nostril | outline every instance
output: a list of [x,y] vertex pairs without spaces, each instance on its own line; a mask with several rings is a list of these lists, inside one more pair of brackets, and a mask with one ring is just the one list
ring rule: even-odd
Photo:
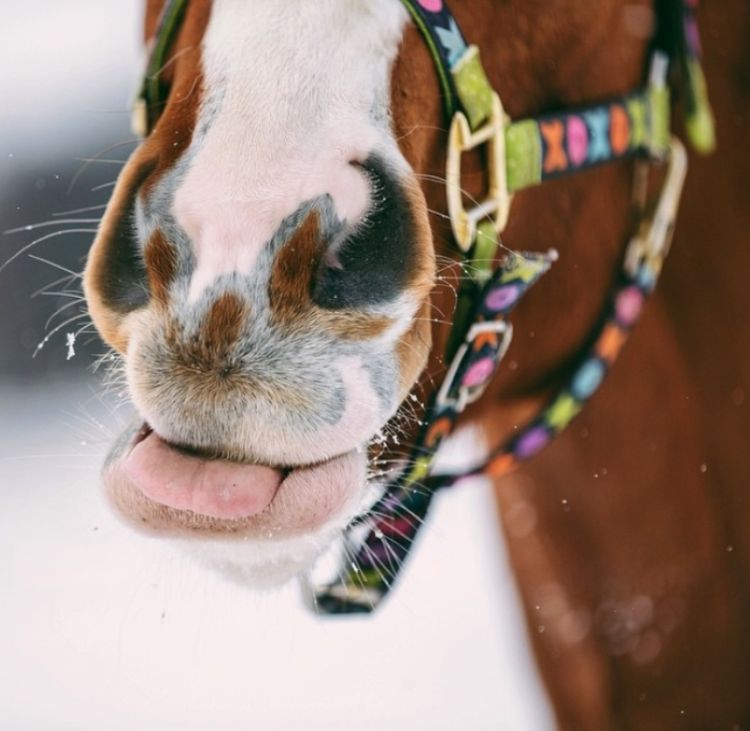
[[117,313],[125,314],[147,304],[150,296],[147,269],[136,226],[136,202],[139,189],[154,167],[152,162],[123,172],[92,249],[89,260],[89,279],[97,295],[106,306]]
[[100,291],[105,304],[117,312],[126,313],[148,304],[149,292],[146,267],[132,222],[132,215],[125,215],[116,226],[105,257],[100,279]]
[[362,163],[350,163],[360,168],[370,181],[371,193],[370,208],[364,219],[342,240],[333,240],[321,259],[313,285],[312,299],[318,306],[328,309],[354,308],[391,301],[402,292],[408,280],[415,251],[415,234],[414,219],[406,193],[396,177],[379,158],[373,157]]

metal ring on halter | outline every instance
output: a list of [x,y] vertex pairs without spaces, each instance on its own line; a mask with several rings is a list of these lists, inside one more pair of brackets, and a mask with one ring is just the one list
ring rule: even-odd
[[626,251],[624,269],[630,276],[634,276],[643,261],[648,262],[655,271],[660,271],[662,263],[668,254],[671,243],[672,231],[687,171],[687,153],[683,144],[673,135],[670,141],[666,177],[653,216],[644,221],[636,234],[631,240]]

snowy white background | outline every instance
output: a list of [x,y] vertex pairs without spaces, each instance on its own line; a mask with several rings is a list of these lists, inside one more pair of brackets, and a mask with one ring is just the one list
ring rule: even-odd
[[[0,380],[0,730],[95,731],[260,729],[264,731],[420,729],[444,730],[546,731],[552,724],[528,651],[517,597],[509,576],[488,487],[480,481],[442,497],[392,600],[373,618],[319,620],[306,611],[295,588],[258,595],[202,570],[161,542],[143,539],[118,524],[103,505],[98,488],[98,467],[119,420],[97,396],[100,387],[81,357],[77,378],[51,379],[30,361],[22,379],[7,371]],[[0,0],[4,22],[0,34],[0,99],[0,161],[42,167],[65,145],[95,153],[125,130],[127,101],[138,65],[139,3],[134,0]],[[14,273],[0,272],[0,291]],[[65,352],[63,337],[57,352],[62,368]]]

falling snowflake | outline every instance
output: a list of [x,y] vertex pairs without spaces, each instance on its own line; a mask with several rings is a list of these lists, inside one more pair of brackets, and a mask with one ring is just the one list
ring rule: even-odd
[[66,338],[67,352],[66,360],[72,359],[75,355],[75,351],[74,347],[75,345],[76,337],[75,333],[70,332],[66,334]]

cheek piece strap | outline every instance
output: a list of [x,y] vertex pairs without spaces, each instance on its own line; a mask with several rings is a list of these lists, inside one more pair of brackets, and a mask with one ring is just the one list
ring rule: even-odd
[[[373,611],[392,590],[437,491],[475,475],[503,476],[540,451],[569,424],[598,389],[619,354],[657,281],[669,247],[687,167],[687,155],[681,142],[670,134],[670,91],[666,78],[670,66],[684,115],[686,133],[695,150],[709,153],[714,147],[714,125],[701,63],[700,44],[695,16],[698,0],[664,0],[654,41],[651,64],[646,85],[627,95],[572,109],[511,122],[483,69],[478,48],[467,43],[444,0],[402,0],[427,43],[435,62],[450,127],[447,143],[446,192],[452,231],[465,276],[458,298],[445,359],[449,366],[441,387],[428,404],[427,415],[406,467],[385,486],[382,496],[344,531],[346,561],[334,581],[321,586],[305,585],[312,607],[321,614],[366,613]],[[606,306],[567,382],[528,424],[490,452],[487,459],[457,473],[437,473],[434,467],[435,456],[467,405],[479,399],[497,371],[511,343],[513,328],[508,318],[515,306],[557,259],[557,253],[514,252],[499,243],[508,218],[513,193],[548,180],[613,161],[635,159],[634,200],[638,222],[629,241]],[[166,0],[149,52],[146,70],[133,105],[133,128],[142,137],[151,133],[169,99],[169,89],[159,79],[187,8],[188,0]],[[489,186],[485,200],[467,209],[461,183],[462,154],[484,147]],[[646,187],[651,166],[667,168],[657,201],[647,204]]]

